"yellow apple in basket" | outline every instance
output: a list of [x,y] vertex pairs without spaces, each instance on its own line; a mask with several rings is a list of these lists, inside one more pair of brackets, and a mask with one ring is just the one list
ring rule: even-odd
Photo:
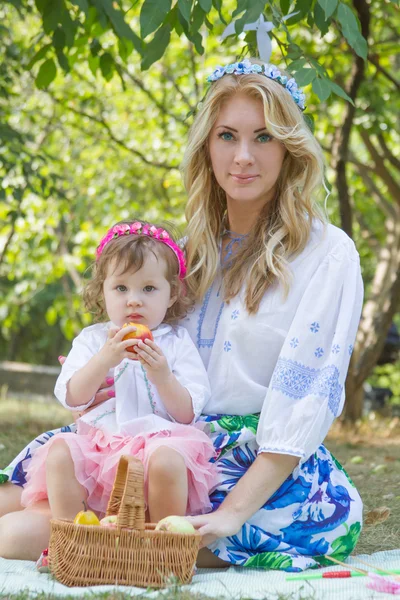
[[164,518],[158,522],[155,528],[157,530],[170,532],[174,533],[191,534],[195,533],[196,531],[192,524],[184,517],[180,516],[169,516]]
[[79,512],[74,519],[74,524],[89,525],[97,526],[101,524],[96,514],[92,511],[87,509],[85,502],[83,502],[84,510]]

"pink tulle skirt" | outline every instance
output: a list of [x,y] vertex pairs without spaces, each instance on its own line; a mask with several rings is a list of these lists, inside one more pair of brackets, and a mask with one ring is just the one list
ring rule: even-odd
[[179,453],[184,459],[188,474],[188,497],[187,514],[193,515],[211,511],[209,493],[217,483],[214,463],[208,461],[216,454],[213,445],[207,434],[195,426],[174,424],[172,431],[164,431],[140,434],[132,437],[117,434],[111,435],[78,421],[78,433],[58,433],[34,453],[27,472],[27,482],[23,490],[21,501],[25,507],[47,498],[46,471],[46,459],[52,444],[61,439],[68,445],[73,460],[76,478],[88,493],[87,505],[102,517],[105,513],[113,485],[120,456],[129,455],[138,458],[144,466],[145,486],[145,499],[147,504],[148,477],[147,479],[149,460],[153,452],[161,447],[168,447]]

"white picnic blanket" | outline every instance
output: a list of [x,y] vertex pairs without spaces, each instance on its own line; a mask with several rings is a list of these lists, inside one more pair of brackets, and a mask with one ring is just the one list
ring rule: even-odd
[[[278,600],[286,595],[291,600],[302,600],[306,599],[319,600],[368,600],[389,599],[394,600],[395,596],[370,590],[366,586],[368,579],[364,577],[330,580],[319,579],[308,581],[288,581],[286,578],[288,574],[280,571],[267,571],[232,567],[224,570],[199,569],[191,584],[182,588],[198,594],[203,594],[212,598],[225,598],[231,600],[239,600],[243,598],[255,600]],[[48,574],[40,574],[35,567],[35,563],[28,561],[5,560],[0,558],[0,597],[28,590],[32,598],[41,593],[59,597],[67,596],[82,597],[86,595],[91,596],[105,592],[125,592],[133,597],[137,595],[147,599],[161,597],[162,592],[145,592],[144,588],[110,586],[76,587],[70,588],[59,583]],[[370,555],[360,555],[360,558],[382,569],[400,569],[400,549],[398,550],[380,552]],[[355,556],[348,559],[347,563],[364,568]],[[340,570],[341,566],[333,566],[317,571]]]

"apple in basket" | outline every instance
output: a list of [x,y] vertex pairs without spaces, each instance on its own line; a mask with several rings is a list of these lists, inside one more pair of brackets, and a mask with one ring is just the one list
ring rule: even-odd
[[83,500],[84,510],[77,514],[74,519],[74,524],[87,525],[97,526],[100,525],[100,521],[94,512],[90,510],[87,510],[86,504]]
[[[136,331],[133,331],[127,334],[123,339],[123,341],[129,339],[135,339],[142,340],[143,342],[147,339],[153,340],[154,339],[150,329],[145,325],[131,322],[123,324],[123,327],[133,326],[136,327]],[[129,352],[136,353],[135,346],[134,345],[125,349]],[[133,360],[138,360],[137,358],[133,358]]]
[[179,516],[168,516],[159,521],[156,526],[154,530],[165,531],[175,533],[188,534],[192,534],[196,532],[195,528],[193,526],[185,517]]
[[117,525],[117,518],[119,518],[115,515],[109,515],[111,516],[107,516],[100,520],[100,525],[104,527],[108,527],[115,528]]

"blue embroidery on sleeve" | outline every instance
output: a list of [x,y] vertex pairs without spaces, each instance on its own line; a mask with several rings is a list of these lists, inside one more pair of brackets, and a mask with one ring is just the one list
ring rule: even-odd
[[316,348],[316,349],[314,353],[317,358],[321,358],[323,356],[324,352],[323,348],[320,347]]
[[332,413],[337,417],[343,387],[339,382],[339,370],[333,365],[329,365],[321,369],[314,369],[292,360],[279,358],[272,377],[271,384],[271,388],[275,389],[292,398],[299,399],[312,394],[315,394],[328,399],[328,406]]
[[232,346],[230,341],[225,341],[224,344],[224,351],[229,352],[231,350]]
[[290,346],[293,348],[296,348],[299,344],[299,339],[295,337],[293,338],[292,338],[290,342]]
[[340,349],[340,345],[338,344],[334,344],[332,347],[332,353],[337,354],[339,353]]
[[235,309],[231,314],[231,318],[232,320],[236,320],[237,319],[240,312],[239,310]]
[[319,331],[320,327],[319,323],[317,322],[313,322],[310,327],[311,332],[316,333]]

